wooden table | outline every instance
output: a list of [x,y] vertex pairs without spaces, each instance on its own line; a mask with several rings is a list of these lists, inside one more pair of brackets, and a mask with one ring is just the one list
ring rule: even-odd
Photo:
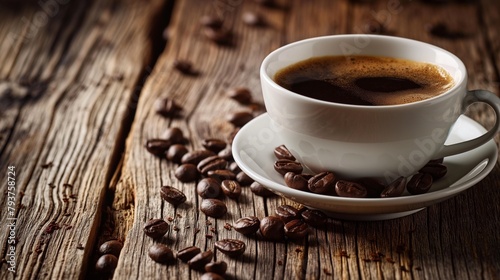
[[[228,278],[237,279],[500,279],[500,170],[498,166],[481,182],[457,196],[407,217],[379,222],[358,222],[330,220],[325,227],[312,230],[307,239],[300,242],[266,242],[223,228],[243,216],[253,215],[261,217],[274,213],[276,206],[291,202],[278,197],[262,199],[245,187],[239,202],[226,199],[229,214],[220,219],[208,218],[197,209],[201,199],[196,196],[195,183],[182,183],[174,177],[175,164],[151,156],[142,146],[147,139],[158,137],[169,127],[180,127],[189,139],[188,149],[199,149],[201,139],[210,137],[227,138],[235,129],[226,119],[228,113],[250,109],[257,116],[264,108],[240,105],[226,96],[227,89],[239,86],[251,88],[253,98],[262,103],[258,68],[266,54],[286,43],[318,35],[356,33],[380,33],[417,39],[448,49],[464,61],[469,71],[469,87],[487,89],[499,95],[500,89],[500,6],[496,0],[466,1],[409,1],[403,0],[367,1],[328,0],[302,1],[281,1],[270,7],[251,1],[236,0],[134,1],[76,1],[48,0],[20,5],[13,1],[0,1],[0,183],[0,209],[1,279],[57,279],[100,278],[94,273],[98,246],[109,239],[119,239],[125,243],[113,279],[198,279],[202,273],[190,270],[186,264],[160,265],[148,258],[147,250],[154,242],[141,231],[146,220],[153,218],[169,219],[172,228],[162,241],[176,251],[190,245],[214,251],[214,241],[225,238],[237,238],[246,242],[247,249],[243,257],[234,260],[216,251],[215,258],[228,262]],[[232,45],[219,45],[207,39],[198,21],[204,15],[219,15],[233,34]],[[154,101],[160,97],[172,98],[183,107],[181,117],[163,119],[153,111]],[[176,209],[161,200],[158,189],[168,184],[182,190],[188,201]],[[473,106],[467,114],[487,128],[494,122],[494,113],[486,106]],[[191,60],[198,75],[185,76],[172,67],[176,59]],[[241,21],[244,12],[258,12],[265,18],[265,26],[250,26]],[[8,176],[15,177],[15,192],[8,191]],[[16,274],[9,272],[13,253]],[[14,240],[16,244],[13,251],[10,242]]]

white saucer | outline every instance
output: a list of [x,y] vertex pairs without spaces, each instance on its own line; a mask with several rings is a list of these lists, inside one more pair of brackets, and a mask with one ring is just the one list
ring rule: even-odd
[[[493,168],[497,162],[498,152],[496,143],[492,140],[482,146],[467,152],[445,158],[444,163],[448,168],[447,175],[435,183],[428,193],[419,195],[404,194],[403,196],[395,198],[350,198],[322,195],[296,190],[286,186],[281,175],[276,172],[273,167],[275,161],[274,148],[284,143],[275,131],[267,114],[263,114],[242,127],[234,139],[232,149],[234,159],[242,170],[253,179],[279,195],[313,208],[321,210],[335,218],[349,220],[383,220],[401,217],[415,213],[429,206],[448,199],[473,186],[486,176]],[[482,126],[468,117],[461,116],[451,131],[446,143],[450,144],[474,138],[486,132]]]

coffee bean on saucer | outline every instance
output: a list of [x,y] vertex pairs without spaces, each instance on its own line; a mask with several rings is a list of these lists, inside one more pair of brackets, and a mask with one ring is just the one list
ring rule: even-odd
[[205,265],[211,261],[213,257],[213,253],[211,250],[207,250],[209,251],[201,252],[196,255],[187,262],[190,268],[196,270],[200,271],[204,271],[204,269]]
[[163,156],[167,150],[168,150],[171,145],[171,142],[167,140],[161,139],[148,139],[145,144],[145,146],[148,152],[154,155],[159,156]]
[[295,219],[299,218],[299,210],[294,207],[290,205],[281,205],[277,207],[275,211],[277,216],[286,224],[288,222]]
[[287,222],[284,226],[285,234],[288,238],[296,240],[304,238],[308,234],[309,230],[307,223],[300,219],[294,219]]
[[226,273],[227,269],[227,263],[223,261],[218,261],[214,262],[211,262],[205,265],[205,271],[207,272],[211,272],[219,275],[223,275]]
[[170,146],[166,153],[166,156],[167,160],[168,160],[175,163],[181,163],[181,160],[183,156],[187,153],[188,153],[188,150],[184,145],[180,144],[175,144],[171,146]]
[[177,254],[177,258],[186,263],[187,262],[195,256],[202,252],[201,251],[200,248],[199,248],[195,246],[190,246],[188,247],[187,247],[178,251]]
[[241,185],[246,186],[247,186],[253,183],[254,182],[252,178],[248,176],[245,172],[241,171],[236,175],[236,179]]
[[170,248],[165,245],[161,244],[153,244],[149,249],[148,254],[151,259],[156,262],[165,264],[168,263],[172,263],[175,259],[173,253],[173,252]]
[[385,186],[381,179],[368,177],[360,178],[360,179],[356,181],[367,189],[368,197],[375,198],[380,198],[380,193],[384,190]]
[[301,213],[302,219],[308,224],[314,227],[320,227],[325,225],[327,221],[327,216],[322,212],[318,210],[308,209],[307,209]]
[[159,98],[155,101],[154,106],[156,113],[161,115],[165,117],[172,117],[177,115],[182,109],[182,107],[177,104],[173,99],[167,98]]
[[213,153],[217,153],[222,150],[227,146],[227,143],[224,141],[220,139],[213,138],[209,138],[207,139],[203,139],[201,143],[201,144],[205,149],[215,152]]
[[335,192],[336,192],[338,196],[344,197],[357,198],[364,198],[368,196],[368,192],[366,188],[362,185],[358,183],[344,180],[339,180],[335,185]]
[[208,15],[205,15],[200,18],[200,24],[206,27],[208,27],[216,29],[221,28],[223,24],[223,20],[220,17]]
[[317,174],[308,180],[308,187],[311,192],[319,194],[327,194],[333,192],[335,184],[336,177],[335,176],[332,172],[322,172],[318,174]]
[[285,145],[280,145],[274,149],[274,155],[275,155],[277,159],[285,159],[295,161],[296,159],[288,149]]
[[163,237],[168,231],[169,230],[169,226],[167,222],[161,219],[152,219],[147,221],[144,225],[144,226],[143,230],[145,234],[154,239],[157,239]]
[[280,241],[284,240],[285,234],[283,221],[278,217],[276,216],[268,216],[261,219],[260,224],[260,231],[263,237],[269,240],[274,241]]
[[110,274],[114,271],[116,267],[118,262],[118,258],[115,256],[111,254],[105,254],[101,256],[100,256],[96,263],[95,267],[97,272],[108,275],[109,274]]
[[218,274],[213,272],[207,272],[201,275],[200,280],[224,280],[225,278]]
[[111,254],[117,257],[119,257],[119,255],[123,247],[123,243],[117,240],[111,240],[104,242],[99,248],[99,253],[103,255],[106,254]]
[[203,149],[204,150],[195,150],[187,153],[182,157],[181,162],[181,163],[185,164],[186,163],[197,165],[202,160],[206,158],[211,156],[215,156],[215,153],[211,151]]
[[405,189],[407,180],[406,178],[401,176],[392,182],[388,185],[386,187],[381,193],[381,197],[385,198],[386,197],[397,197],[401,196]]
[[225,215],[227,211],[227,208],[225,204],[220,200],[212,198],[207,198],[209,199],[203,199],[200,206],[200,210],[206,215],[215,218],[219,218]]
[[197,166],[198,171],[202,174],[206,176],[209,170],[210,171],[224,169],[227,167],[228,162],[225,160],[216,155],[215,156],[211,156],[204,159],[199,162]]
[[433,178],[431,174],[427,173],[418,173],[414,175],[413,175],[409,181],[406,187],[409,193],[414,195],[418,194],[422,194],[428,192],[431,187],[433,183]]
[[250,217],[244,217],[239,219],[233,224],[233,228],[238,232],[245,235],[250,235],[256,233],[260,226],[260,221],[257,217],[253,216],[248,216]]
[[233,258],[241,256],[244,252],[246,248],[246,246],[244,242],[240,240],[234,239],[223,239],[215,242],[215,247],[222,253],[228,256]]
[[232,199],[238,199],[241,194],[242,190],[240,185],[237,181],[231,180],[223,180],[221,184],[221,188],[224,194],[228,197]]
[[195,181],[198,177],[199,173],[197,167],[193,164],[180,164],[182,165],[178,166],[174,172],[175,177],[182,182],[191,182]]
[[249,112],[245,111],[238,111],[240,112],[235,112],[230,114],[227,116],[227,120],[235,126],[237,127],[241,127],[253,119],[253,114]]
[[207,172],[207,176],[210,178],[212,178],[221,182],[225,180],[232,180],[236,179],[236,175],[232,172],[230,170],[224,169],[221,169],[217,170],[211,170]]
[[298,162],[286,159],[280,159],[274,162],[274,169],[279,173],[284,176],[287,172],[300,173],[301,173],[303,169],[302,165]]
[[257,182],[255,182],[250,185],[251,192],[252,191],[255,195],[263,197],[270,197],[275,195],[274,193],[266,188],[261,184]]
[[231,98],[239,103],[243,105],[247,105],[252,103],[252,97],[251,92],[248,88],[244,87],[238,87],[230,89],[227,93],[227,96]]
[[428,163],[423,167],[421,168],[419,172],[423,173],[427,173],[431,175],[435,181],[445,176],[447,172],[447,167],[444,165],[439,163],[431,162],[429,163]]
[[308,179],[307,179],[301,174],[297,174],[293,172],[287,172],[284,177],[285,183],[288,187],[299,190],[304,191],[309,191],[308,184]]
[[162,186],[160,190],[160,195],[162,199],[163,199],[174,206],[178,206],[186,201],[186,198],[185,194],[181,191],[173,187],[169,186]]

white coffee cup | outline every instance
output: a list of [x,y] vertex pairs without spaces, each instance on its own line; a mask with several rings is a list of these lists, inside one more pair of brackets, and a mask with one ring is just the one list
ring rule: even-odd
[[[468,151],[486,143],[500,130],[500,99],[490,92],[483,90],[467,91],[467,71],[462,61],[450,52],[429,44],[409,39],[387,36],[361,35],[338,35],[312,38],[286,45],[270,53],[261,64],[260,75],[265,105],[273,126],[279,133],[288,149],[296,156],[299,161],[313,171],[332,171],[347,177],[383,177],[387,179],[414,174],[430,160]],[[452,88],[435,97],[416,102],[397,105],[369,106],[365,105],[352,105],[328,102],[299,95],[280,86],[272,79],[277,71],[295,63],[314,57],[340,55],[367,55],[391,57],[429,63],[442,67],[451,75],[455,83]],[[451,145],[444,145],[450,129],[467,107],[474,102],[483,102],[489,104],[495,112],[497,117],[494,126],[485,134],[473,140]]]

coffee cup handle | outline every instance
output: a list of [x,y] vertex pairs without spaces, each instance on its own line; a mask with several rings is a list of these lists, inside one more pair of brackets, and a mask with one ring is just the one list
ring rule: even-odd
[[500,129],[500,99],[496,95],[491,92],[484,90],[473,90],[468,92],[464,99],[462,107],[462,114],[466,110],[469,105],[476,102],[482,102],[486,103],[491,106],[494,111],[496,115],[495,125],[486,133],[476,138],[467,141],[454,144],[450,145],[445,145],[443,149],[438,152],[433,158],[442,158],[448,156],[465,152],[471,150],[484,144],[491,140]]

